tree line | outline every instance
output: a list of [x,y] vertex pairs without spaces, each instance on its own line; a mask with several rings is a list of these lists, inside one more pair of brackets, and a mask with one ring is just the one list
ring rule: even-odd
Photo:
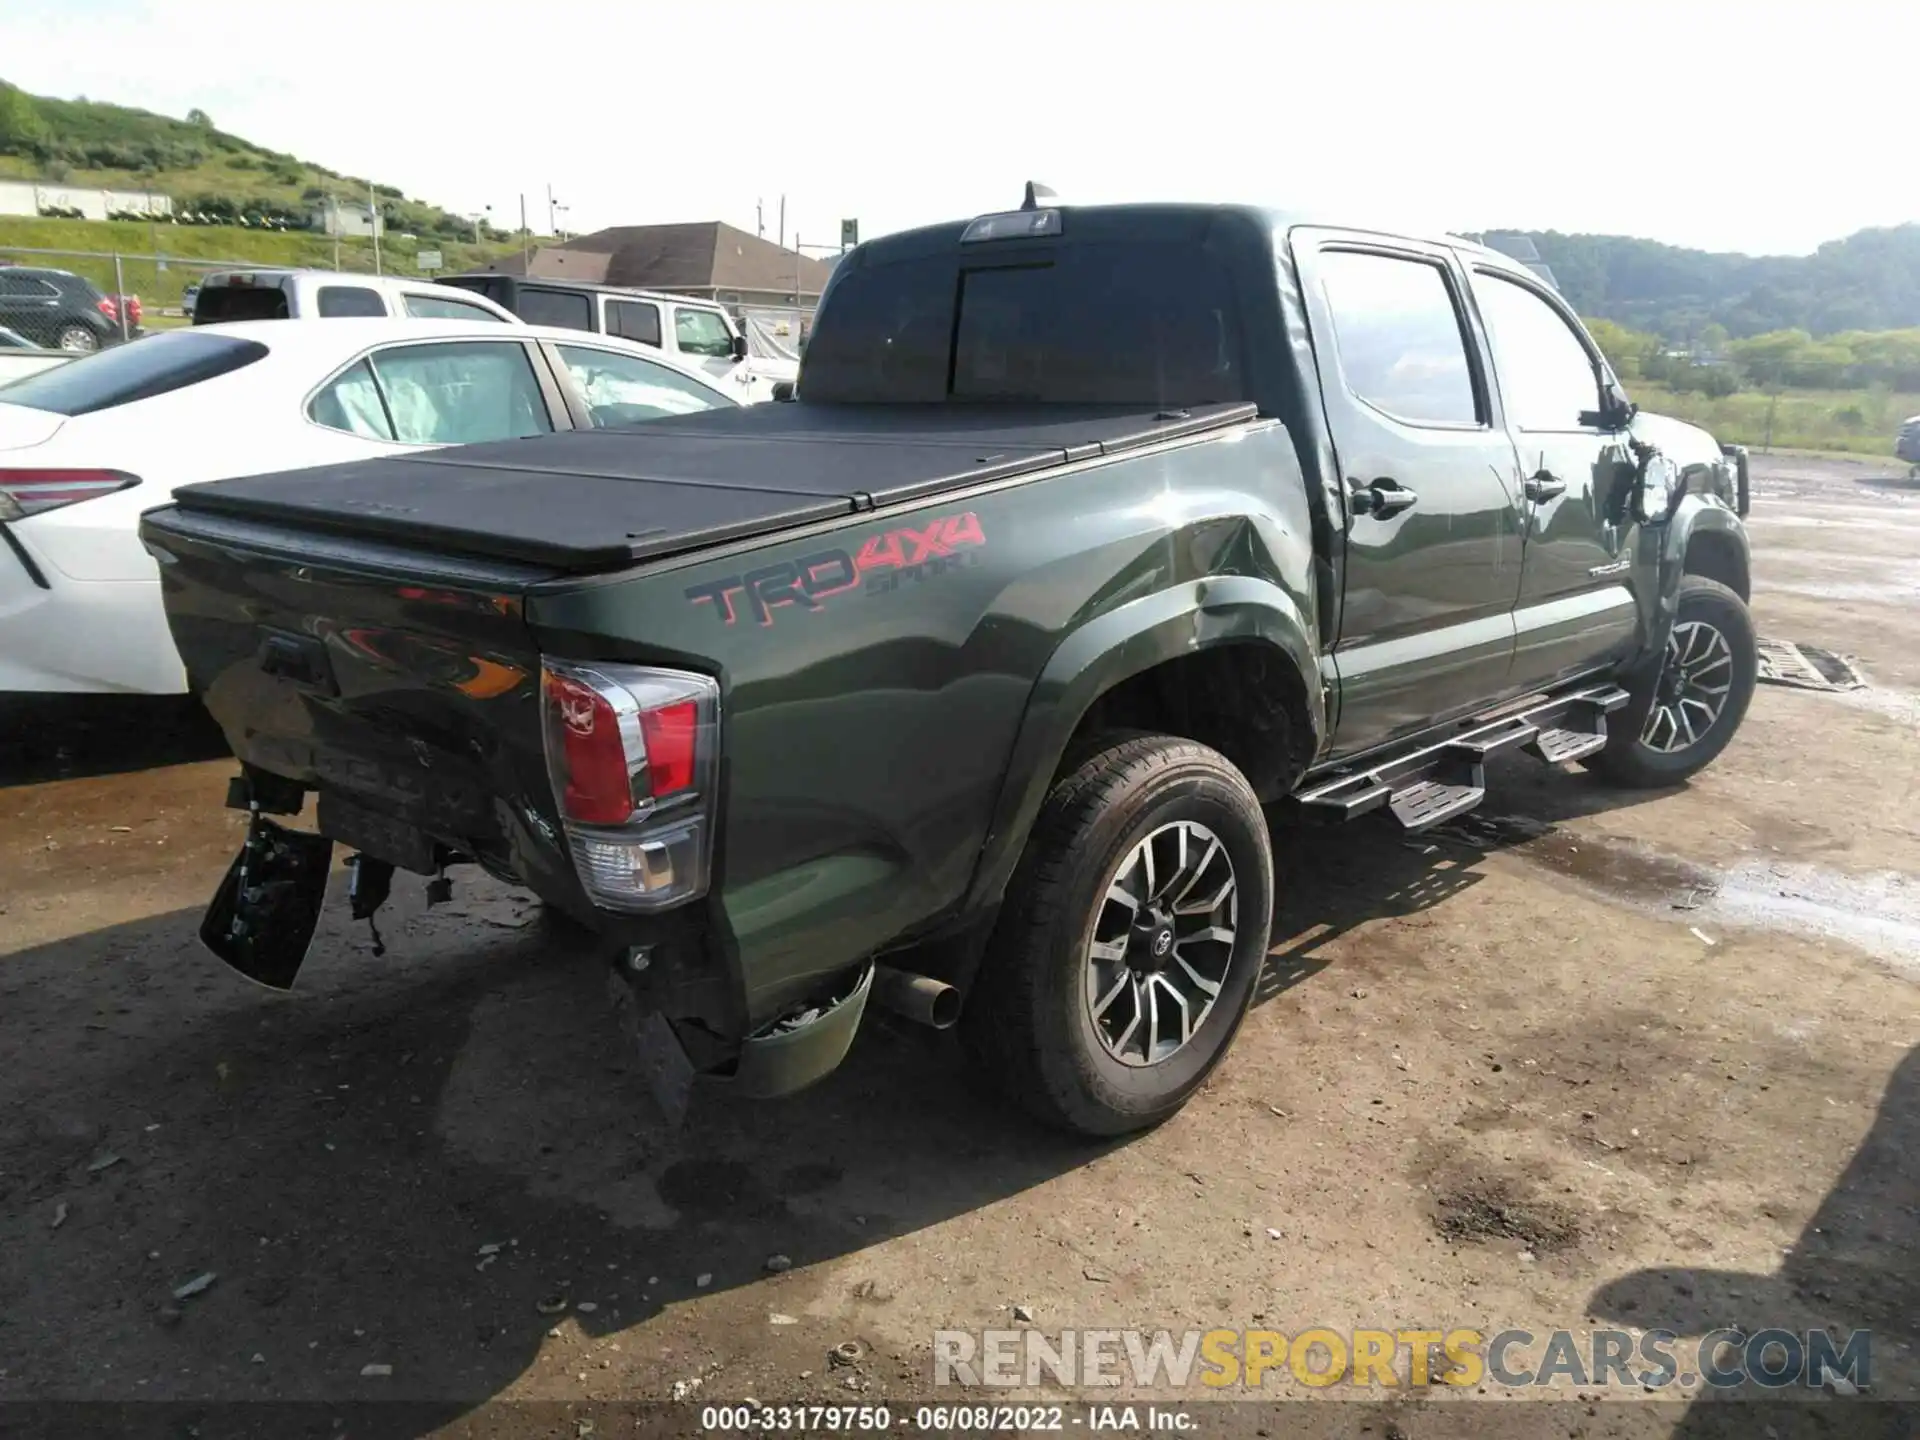
[[1920,393],[1920,327],[1878,331],[1851,331],[1817,337],[1803,329],[1788,328],[1736,339],[1715,322],[1704,325],[1692,344],[1681,348],[1650,332],[1633,330],[1601,316],[1587,320],[1590,332],[1624,382],[1643,377],[1677,391],[1723,396],[1745,389],[1882,390]]
[[1859,231],[1800,257],[1710,253],[1632,237],[1532,231],[1492,231],[1485,236],[1491,244],[1522,235],[1531,240],[1565,296],[1582,313],[1656,335],[1679,347],[1696,348],[1711,326],[1739,340],[1796,330],[1823,339],[1920,327],[1920,224]]

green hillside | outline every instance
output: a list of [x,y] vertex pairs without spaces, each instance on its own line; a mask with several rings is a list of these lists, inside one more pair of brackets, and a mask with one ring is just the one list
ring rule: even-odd
[[[474,240],[474,222],[388,185],[354,177],[263,147],[219,129],[210,116],[195,110],[182,120],[98,101],[33,96],[0,80],[0,178],[42,178],[59,183],[128,190],[150,189],[171,196],[177,211],[251,222],[304,224],[312,202],[329,195],[365,204],[371,188],[391,230],[438,240]],[[487,238],[505,240],[503,232],[492,231]]]
[[1635,237],[1532,231],[1490,231],[1490,242],[1523,235],[1531,239],[1565,295],[1584,315],[1600,317],[1685,345],[1712,325],[1737,338],[1793,329],[1817,336],[1920,327],[1920,223],[1861,231],[1823,245],[1807,256],[1753,256],[1686,249]]

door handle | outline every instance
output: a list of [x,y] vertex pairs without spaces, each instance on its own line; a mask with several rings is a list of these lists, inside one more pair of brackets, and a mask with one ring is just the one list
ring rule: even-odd
[[1524,485],[1525,494],[1529,500],[1540,503],[1556,498],[1564,494],[1568,487],[1566,482],[1559,479],[1543,468],[1533,476],[1527,479]]
[[1378,477],[1370,483],[1349,479],[1349,503],[1352,515],[1387,518],[1417,504],[1417,494],[1389,477]]

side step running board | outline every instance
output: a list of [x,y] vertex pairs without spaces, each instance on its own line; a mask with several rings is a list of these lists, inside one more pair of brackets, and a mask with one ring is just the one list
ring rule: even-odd
[[1472,810],[1484,799],[1486,759],[1513,750],[1522,750],[1550,764],[1578,759],[1603,748],[1607,740],[1607,715],[1627,704],[1628,692],[1614,685],[1600,685],[1526,706],[1507,715],[1449,739],[1311,783],[1294,797],[1306,814],[1321,819],[1351,820],[1386,807],[1408,831],[1420,831]]

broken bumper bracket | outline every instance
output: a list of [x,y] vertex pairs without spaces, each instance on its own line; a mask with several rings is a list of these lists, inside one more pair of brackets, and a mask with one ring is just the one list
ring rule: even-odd
[[333,842],[324,836],[286,829],[264,818],[257,809],[252,812],[247,836],[203,918],[199,936],[205,947],[248,980],[278,991],[290,990],[310,948],[329,880]]

